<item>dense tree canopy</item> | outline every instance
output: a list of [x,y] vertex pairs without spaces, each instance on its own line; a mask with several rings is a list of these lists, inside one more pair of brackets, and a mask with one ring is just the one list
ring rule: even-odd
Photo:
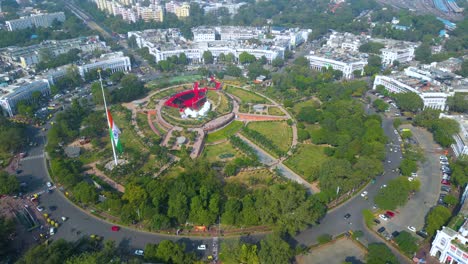
[[6,172],[4,171],[0,171],[0,195],[9,194],[13,194],[19,190],[19,183],[15,175],[10,175]]
[[416,252],[418,248],[417,244],[417,240],[413,235],[406,231],[403,231],[399,233],[399,234],[395,239],[395,241],[398,245],[400,249],[408,255],[411,255]]
[[415,93],[413,92],[408,92],[404,93],[401,93],[393,94],[393,97],[398,107],[403,111],[417,112],[423,109],[424,103],[421,97]]
[[388,182],[387,187],[380,189],[374,200],[377,206],[382,209],[387,210],[395,210],[399,206],[403,206],[408,201],[408,197],[411,192],[418,191],[421,183],[417,180],[412,181],[408,181],[408,177],[399,177]]
[[396,257],[386,245],[382,243],[370,243],[368,247],[367,264],[383,264],[381,263],[395,264],[399,263]]
[[450,218],[451,217],[451,213],[449,209],[443,206],[437,206],[431,210],[428,214],[426,218],[426,229],[427,233],[431,236],[444,225],[445,225]]

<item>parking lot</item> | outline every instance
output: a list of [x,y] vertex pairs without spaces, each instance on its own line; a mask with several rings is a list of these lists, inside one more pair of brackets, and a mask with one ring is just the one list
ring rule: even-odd
[[343,238],[332,243],[313,249],[312,252],[306,255],[301,255],[296,257],[296,261],[298,264],[321,263],[336,264],[340,264],[345,262],[354,263],[364,263],[366,253],[363,248],[356,244],[357,242],[351,241],[351,239]]
[[[381,224],[376,226],[375,230],[385,226],[385,231],[380,233],[388,236],[396,231],[400,232],[404,230],[411,233],[424,229],[425,217],[432,207],[436,206],[438,201],[441,188],[441,167],[439,158],[441,154],[441,149],[434,142],[430,133],[422,128],[414,127],[410,125],[405,125],[401,127],[411,129],[414,139],[424,151],[425,160],[421,163],[416,176],[421,183],[420,191],[416,192],[409,200],[407,204],[402,208],[395,210],[395,216],[387,221],[380,219]],[[409,230],[409,226],[414,228],[414,230]]]

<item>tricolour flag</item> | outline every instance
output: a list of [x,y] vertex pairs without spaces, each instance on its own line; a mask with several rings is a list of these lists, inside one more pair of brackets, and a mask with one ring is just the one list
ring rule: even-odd
[[111,114],[109,110],[107,112],[110,128],[110,135],[115,147],[118,151],[120,153],[122,153],[123,149],[119,139],[119,134],[120,136],[121,132],[114,122]]

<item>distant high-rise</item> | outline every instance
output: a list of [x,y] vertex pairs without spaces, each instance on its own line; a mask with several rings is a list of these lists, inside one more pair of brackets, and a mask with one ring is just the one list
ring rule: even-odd
[[32,15],[28,17],[24,17],[17,19],[6,21],[6,25],[9,31],[13,31],[33,27],[50,27],[55,19],[56,20],[61,22],[65,21],[65,16],[64,12],[57,12],[53,13],[47,14],[49,13],[42,14]]

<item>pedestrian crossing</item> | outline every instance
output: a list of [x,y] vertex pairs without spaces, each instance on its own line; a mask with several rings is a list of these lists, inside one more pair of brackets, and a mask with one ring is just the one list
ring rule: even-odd
[[43,159],[44,157],[44,155],[42,154],[40,155],[28,156],[24,158],[21,159],[21,161],[25,161],[35,159],[39,159],[39,158]]

